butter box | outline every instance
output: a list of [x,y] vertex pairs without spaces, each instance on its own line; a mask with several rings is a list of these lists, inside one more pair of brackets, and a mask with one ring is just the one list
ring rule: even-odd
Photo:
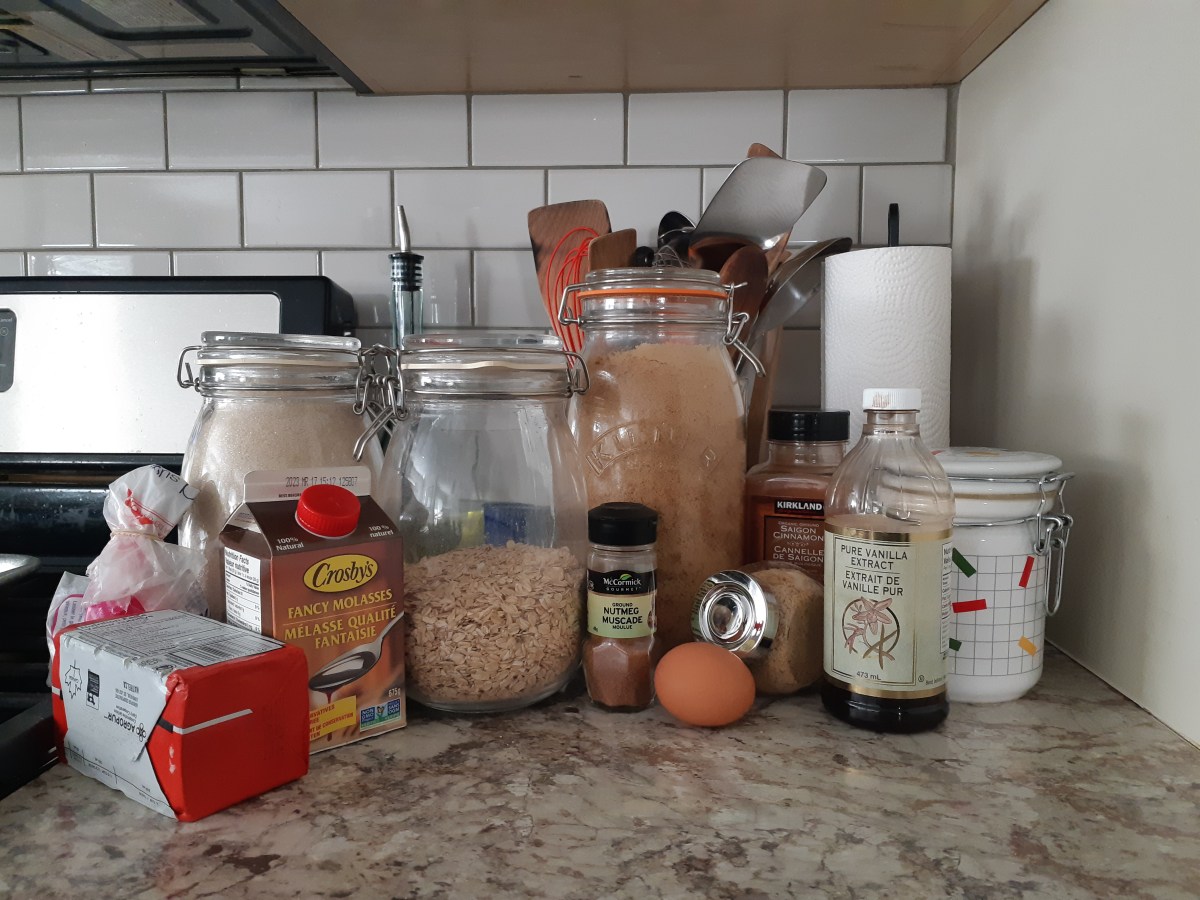
[[303,649],[308,661],[309,717],[312,753],[400,728],[406,724],[403,601],[403,545],[395,525],[369,495],[371,473],[364,466],[326,469],[252,472],[244,478],[244,502],[220,534],[224,566],[227,621]]
[[303,776],[308,771],[307,672],[304,653],[283,643],[185,612],[164,610],[70,627],[58,635],[52,671],[53,706],[60,760],[164,815],[191,822]]

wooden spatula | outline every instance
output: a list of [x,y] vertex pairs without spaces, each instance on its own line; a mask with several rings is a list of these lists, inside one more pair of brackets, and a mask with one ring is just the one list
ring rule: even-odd
[[632,263],[637,244],[636,230],[631,228],[621,230],[595,238],[589,246],[587,271],[629,267]]
[[558,276],[567,260],[577,253],[587,241],[609,233],[611,229],[607,209],[601,200],[582,200],[548,205],[530,210],[528,214],[528,225],[540,292],[553,328],[568,349],[577,350],[582,344],[582,337],[577,328],[561,326],[558,320],[558,306],[560,298],[556,294]]

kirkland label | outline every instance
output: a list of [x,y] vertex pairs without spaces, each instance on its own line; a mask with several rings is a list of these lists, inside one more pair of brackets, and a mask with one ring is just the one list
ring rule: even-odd
[[825,548],[826,564],[825,595],[825,672],[849,691],[875,697],[917,698],[937,694],[945,687],[952,554],[951,532],[905,534],[873,535],[870,539],[827,527]]
[[620,570],[601,572],[588,570],[588,633],[601,636],[616,638],[641,638],[651,636],[654,632],[655,573]]

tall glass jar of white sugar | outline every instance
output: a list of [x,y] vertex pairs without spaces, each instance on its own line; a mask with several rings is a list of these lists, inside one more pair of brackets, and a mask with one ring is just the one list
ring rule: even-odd
[[[243,500],[243,479],[251,471],[365,465],[377,476],[383,455],[377,438],[368,440],[360,461],[355,458],[355,442],[364,431],[365,416],[356,402],[356,386],[360,381],[360,342],[354,338],[296,335],[205,332],[199,346],[186,348],[180,358],[179,385],[197,390],[204,398],[183,462],[182,476],[199,494],[179,527],[179,544],[205,551],[204,590],[211,617],[224,620],[225,597],[218,534]],[[187,357],[195,353],[195,372]]]

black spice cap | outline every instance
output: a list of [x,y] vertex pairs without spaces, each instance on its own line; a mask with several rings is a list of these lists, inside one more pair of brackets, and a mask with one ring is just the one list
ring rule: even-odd
[[610,546],[639,546],[655,543],[657,534],[658,513],[651,508],[638,503],[624,502],[610,502],[595,507],[588,512],[588,536],[592,543]]
[[768,439],[772,441],[816,442],[844,442],[848,440],[850,412],[846,410],[826,410],[798,407],[775,407],[770,410],[768,417]]

